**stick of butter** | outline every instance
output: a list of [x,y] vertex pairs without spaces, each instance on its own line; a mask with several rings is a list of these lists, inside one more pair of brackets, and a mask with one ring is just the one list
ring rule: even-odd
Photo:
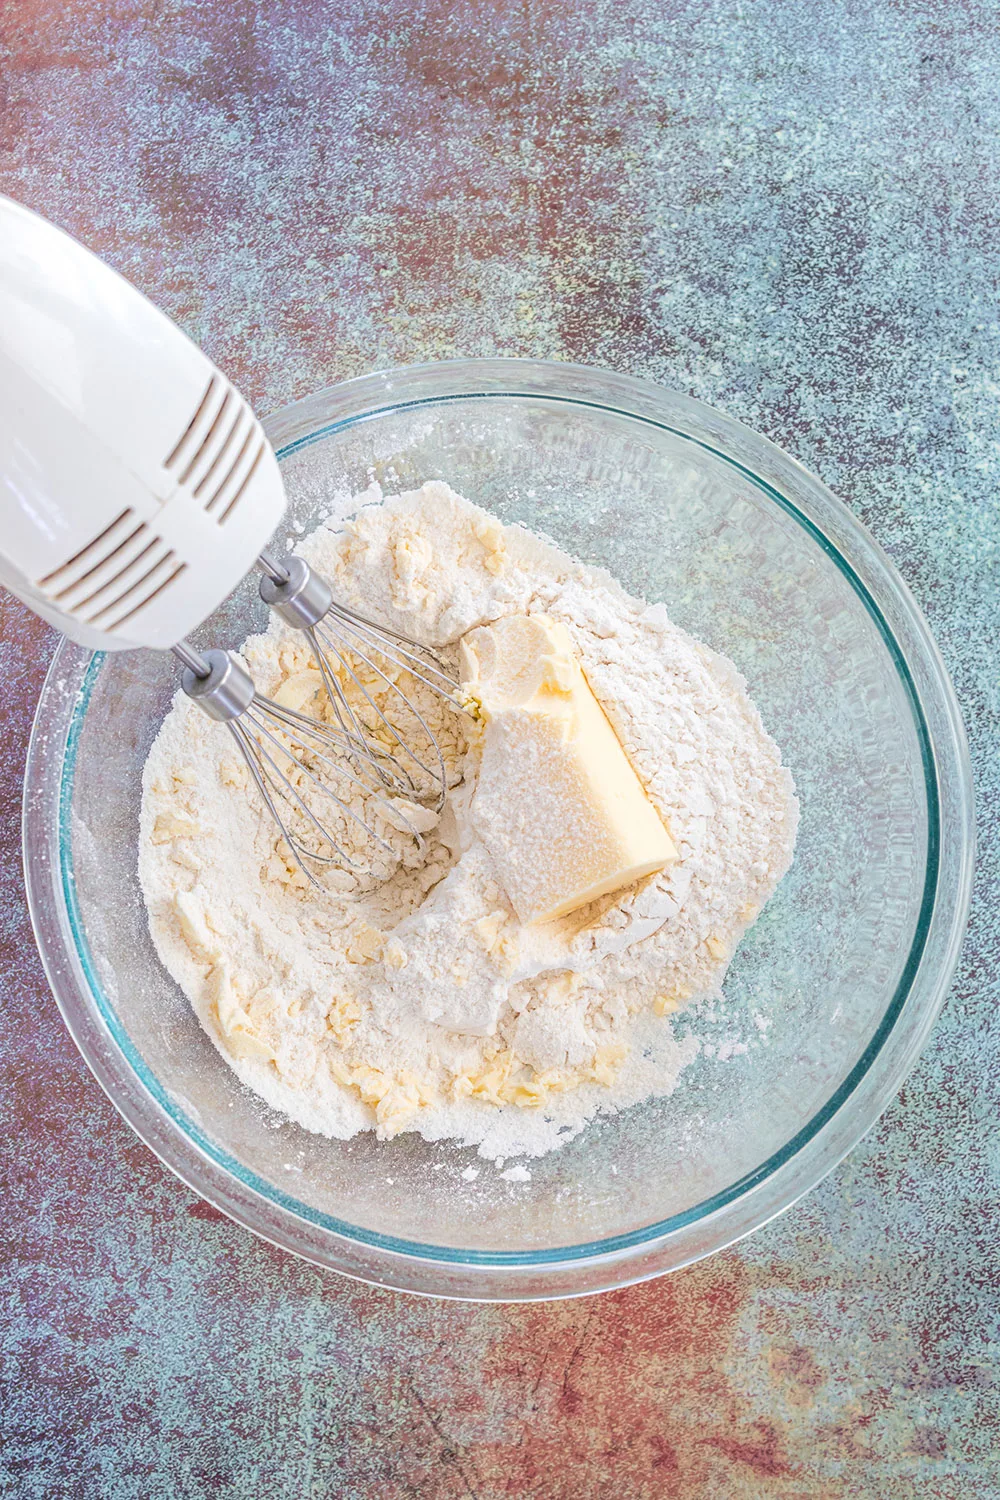
[[653,873],[677,857],[676,850],[585,677],[566,627],[542,615],[513,615],[467,633],[461,644],[461,673],[464,691],[486,724],[480,773],[470,810],[471,820],[493,857],[501,881],[519,918],[525,923],[550,921]]

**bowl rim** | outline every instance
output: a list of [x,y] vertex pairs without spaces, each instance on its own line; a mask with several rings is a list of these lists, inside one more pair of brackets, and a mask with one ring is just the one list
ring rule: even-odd
[[[468,1251],[382,1235],[312,1209],[249,1172],[180,1114],[132,1045],[99,985],[76,900],[68,827],[76,747],[87,701],[105,655],[60,641],[38,702],[25,772],[23,843],[29,909],[43,964],[67,1027],[102,1087],[135,1131],[188,1186],[254,1232],[318,1264],[397,1289],[485,1300],[516,1300],[580,1294],[643,1279],[718,1250],[780,1213],[830,1171],[874,1123],[914,1064],[941,1009],[960,950],[970,903],[974,845],[971,772],[960,711],[946,669],[921,612],[894,566],[844,504],[802,466],[765,438],[704,403],[637,378],[554,362],[495,359],[434,362],[359,377],[316,392],[271,414],[262,424],[280,459],[349,426],[404,409],[499,396],[595,407],[678,434],[731,466],[797,523],[840,569],[878,629],[907,696],[921,748],[927,796],[928,842],[923,898],[911,948],[897,988],[864,1051],[830,1098],[790,1141],[741,1178],[683,1213],[622,1235],[538,1251]],[[951,879],[942,889],[943,856]],[[740,449],[739,460],[723,444]]]

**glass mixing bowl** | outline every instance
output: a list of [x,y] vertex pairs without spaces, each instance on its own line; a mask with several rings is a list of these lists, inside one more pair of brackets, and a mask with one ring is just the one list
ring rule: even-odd
[[[913,1065],[943,1001],[966,924],[973,850],[970,776],[959,708],[923,618],[888,560],[833,494],[769,442],[707,406],[640,381],[564,365],[497,360],[428,365],[354,380],[291,405],[264,423],[283,466],[293,536],[325,516],[332,494],[361,491],[374,479],[390,494],[439,477],[501,517],[547,534],[576,556],[610,569],[630,591],[666,605],[673,619],[735,661],[795,777],[803,814],[794,866],[734,957],[721,1004],[674,1019],[706,1043],[674,1094],[596,1121],[560,1150],[530,1164],[531,1182],[509,1182],[471,1150],[407,1135],[381,1145],[369,1133],[344,1144],[305,1133],[246,1092],[216,1052],[153,951],[136,873],[141,768],[179,681],[174,659],[150,653],[95,655],[65,641],[58,648],[37,711],[26,777],[24,839],[28,891],[39,948],[65,1021],[98,1080],[137,1133],[193,1189],[254,1232],[323,1266],[399,1289],[479,1299],[535,1299],[596,1291],[657,1274],[713,1252],[762,1224],[815,1184],[870,1127]],[[197,643],[236,646],[265,616],[251,579],[198,632]]]

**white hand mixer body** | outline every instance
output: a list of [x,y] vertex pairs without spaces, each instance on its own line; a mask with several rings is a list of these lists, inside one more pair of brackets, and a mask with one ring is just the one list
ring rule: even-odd
[[246,574],[285,514],[284,489],[275,457],[246,403],[200,350],[135,288],[65,234],[25,208],[0,197],[0,579],[37,612],[80,643],[108,651],[138,646],[169,648],[205,619]]
[[[0,581],[34,611],[83,646],[110,651],[141,647],[173,650],[184,665],[183,689],[211,716],[227,724],[298,865],[315,886],[314,865],[360,866],[343,848],[345,820],[361,825],[374,843],[388,850],[379,815],[421,837],[391,798],[443,800],[447,786],[440,748],[405,688],[407,673],[452,702],[456,684],[433,652],[333,603],[329,586],[298,557],[279,564],[263,550],[284,515],[286,500],[278,463],[249,406],[209,359],[151,302],[76,241],[27,209],[0,195]],[[247,669],[225,651],[198,653],[184,640],[256,566],[262,571],[261,595],[290,625],[305,631],[334,711],[332,723],[319,721],[257,695]],[[359,682],[351,660],[363,661],[385,685],[382,705]],[[370,794],[367,822],[352,809],[351,786]],[[406,738],[387,712],[385,698],[398,705],[406,724]],[[353,705],[344,685],[350,679],[361,689]]]

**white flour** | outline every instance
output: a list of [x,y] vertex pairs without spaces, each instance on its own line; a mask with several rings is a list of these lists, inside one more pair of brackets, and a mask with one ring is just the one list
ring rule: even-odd
[[[307,1129],[342,1138],[373,1127],[386,1138],[405,1130],[477,1144],[483,1156],[541,1155],[577,1133],[593,1117],[672,1090],[698,1044],[674,1040],[668,1013],[719,988],[733,950],[790,864],[798,815],[791,779],[732,665],[671,624],[662,608],[631,599],[608,574],[582,565],[520,528],[506,527],[437,482],[411,494],[365,506],[343,531],[320,527],[299,548],[345,603],[433,646],[450,647],[465,631],[511,612],[541,612],[567,625],[592,688],[678,847],[679,861],[645,882],[540,928],[521,927],[466,816],[477,759],[476,729],[428,693],[419,700],[442,742],[453,792],[420,860],[400,835],[397,864],[384,882],[367,890],[312,893],[285,853],[224,731],[179,694],[144,768],[139,870],[157,950],[223,1055],[247,1085]],[[262,691],[272,693],[310,665],[303,640],[274,619],[267,634],[247,641],[245,656]]]

